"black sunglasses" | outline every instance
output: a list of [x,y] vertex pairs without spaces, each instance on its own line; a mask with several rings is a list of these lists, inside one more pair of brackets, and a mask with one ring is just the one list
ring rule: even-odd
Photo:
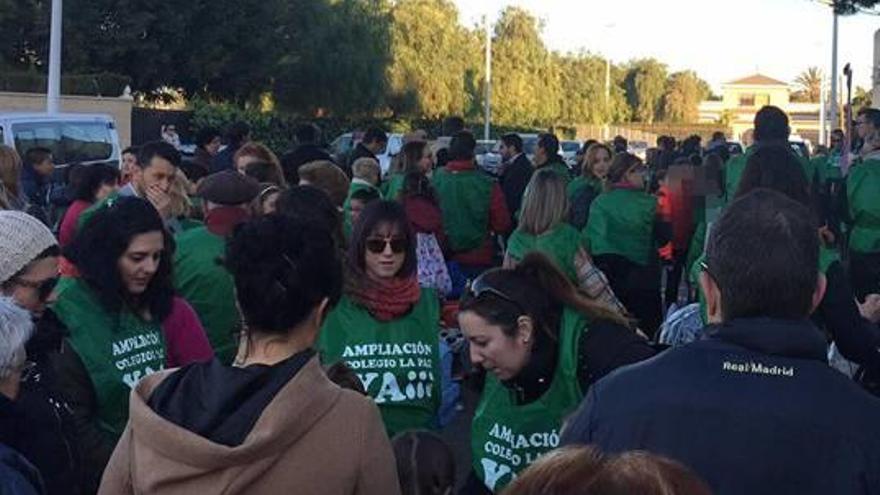
[[20,278],[15,280],[15,284],[24,287],[37,290],[40,300],[44,301],[49,297],[59,281],[59,277],[57,276],[38,282],[25,280]]
[[528,314],[521,305],[517,301],[500,290],[492,286],[486,279],[485,274],[482,274],[467,284],[466,293],[469,299],[476,299],[485,294],[490,294],[500,299],[513,305],[521,315]]
[[408,245],[406,239],[392,238],[390,239],[368,239],[366,242],[366,247],[371,253],[380,254],[386,250],[386,247],[390,245],[391,249],[394,254],[399,254],[405,252]]

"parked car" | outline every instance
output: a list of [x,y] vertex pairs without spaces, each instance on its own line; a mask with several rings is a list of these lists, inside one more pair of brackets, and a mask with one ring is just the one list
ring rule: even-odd
[[492,140],[478,140],[475,150],[475,154],[477,165],[484,170],[489,173],[496,176],[500,175],[501,171],[502,159],[499,148],[499,142]]
[[646,159],[648,147],[648,143],[645,141],[628,141],[628,152],[633,154],[644,160]]
[[572,169],[577,168],[577,154],[583,145],[582,141],[572,140],[565,140],[560,142],[560,152],[567,166]]
[[39,113],[8,112],[0,114],[0,143],[15,148],[22,157],[28,150],[35,147],[43,147],[51,150],[57,169],[62,170],[73,163],[112,163],[118,166],[121,154],[119,138],[114,119],[106,114],[64,113],[55,114]]
[[533,160],[535,152],[538,142],[539,134],[526,134],[520,133],[519,135],[523,141],[523,151],[529,159],[529,160]]
[[[330,152],[334,159],[338,163],[346,163],[351,152],[362,139],[364,134],[363,132],[353,132],[345,133],[337,137],[330,145]],[[393,157],[400,153],[403,145],[403,134],[388,134],[388,143],[383,153],[377,155],[383,175],[387,174]]]

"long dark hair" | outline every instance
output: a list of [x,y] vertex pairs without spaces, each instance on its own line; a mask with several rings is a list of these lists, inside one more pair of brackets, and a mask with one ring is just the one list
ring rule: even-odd
[[[171,312],[174,294],[172,279],[172,262],[175,246],[172,236],[165,230],[163,222],[155,208],[148,201],[133,197],[123,197],[112,202],[109,206],[98,211],[83,227],[65,251],[64,255],[75,264],[81,275],[82,280],[94,291],[105,310],[112,313],[118,313],[126,307],[137,313],[144,309],[148,310],[153,321],[163,321]],[[118,261],[128,248],[132,240],[138,235],[157,231],[162,233],[164,248],[157,271],[142,295],[134,297],[127,293],[118,269]]]
[[70,195],[72,200],[80,200],[91,203],[95,202],[95,196],[103,184],[117,184],[120,176],[118,168],[102,163],[96,163],[98,164],[86,165],[79,164],[70,170]]
[[347,261],[350,274],[356,277],[361,276],[365,273],[366,242],[371,233],[382,224],[389,224],[396,227],[407,243],[406,254],[403,265],[396,276],[405,278],[413,275],[417,269],[416,246],[416,238],[404,209],[398,202],[382,200],[372,202],[366,206],[354,227],[349,248]]
[[422,197],[439,206],[435,192],[428,178],[422,173],[418,171],[406,173],[403,180],[403,184],[398,199],[402,200],[408,197]]
[[500,326],[505,335],[512,337],[516,332],[518,318],[524,314],[532,318],[536,329],[554,341],[558,340],[563,307],[568,307],[580,313],[589,319],[609,321],[630,327],[630,322],[612,309],[587,297],[565,276],[547,256],[537,251],[526,255],[515,269],[494,269],[482,275],[486,284],[495,289],[506,298],[491,292],[485,292],[476,297],[465,297],[460,306],[460,311],[472,311],[491,324]]

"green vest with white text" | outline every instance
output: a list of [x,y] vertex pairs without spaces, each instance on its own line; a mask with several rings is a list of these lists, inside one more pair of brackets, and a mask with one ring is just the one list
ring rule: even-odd
[[439,348],[439,331],[440,311],[439,300],[435,291],[423,288],[419,300],[409,313],[397,319],[385,322],[377,320],[363,307],[357,304],[345,294],[336,307],[329,313],[321,331],[317,346],[325,365],[343,361],[357,374],[369,396],[373,398],[380,411],[389,436],[408,429],[430,428],[440,403],[441,383]]

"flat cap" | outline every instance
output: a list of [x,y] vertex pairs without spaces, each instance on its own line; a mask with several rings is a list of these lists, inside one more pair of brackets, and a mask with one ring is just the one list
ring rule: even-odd
[[260,192],[259,183],[254,179],[233,170],[226,170],[205,177],[198,186],[197,195],[205,200],[215,204],[231,206],[243,204],[251,202]]

